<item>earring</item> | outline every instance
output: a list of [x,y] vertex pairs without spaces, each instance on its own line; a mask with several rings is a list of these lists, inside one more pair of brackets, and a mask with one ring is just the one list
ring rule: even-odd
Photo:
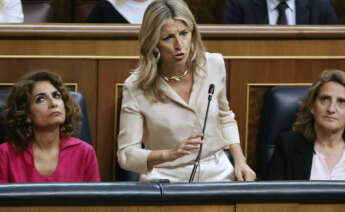
[[153,54],[156,59],[159,60],[160,56],[160,52],[158,48],[157,47],[153,50]]
[[29,122],[28,125],[26,135],[27,138],[31,137],[33,134],[33,129],[31,124]]

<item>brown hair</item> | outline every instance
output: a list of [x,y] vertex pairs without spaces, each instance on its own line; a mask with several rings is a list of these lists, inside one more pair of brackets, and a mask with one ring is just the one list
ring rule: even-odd
[[[314,127],[314,117],[310,110],[312,106],[313,106],[322,86],[328,82],[335,82],[340,84],[345,87],[345,73],[340,70],[325,70],[317,80],[316,79],[309,89],[307,96],[305,100],[299,103],[300,104],[299,111],[297,114],[297,118],[293,126],[293,130],[302,133],[307,140],[312,142],[316,140],[316,133]],[[345,138],[344,132],[343,137]]]
[[8,98],[2,114],[3,116],[6,128],[6,136],[9,142],[13,143],[19,152],[23,151],[28,147],[28,142],[34,139],[34,133],[31,124],[27,122],[30,109],[30,101],[34,84],[41,81],[49,81],[60,93],[65,106],[66,115],[64,123],[60,125],[60,137],[68,137],[72,135],[75,130],[79,133],[80,125],[81,110],[79,104],[74,101],[70,95],[61,78],[58,74],[50,72],[33,72],[25,76],[18,82],[14,85]]

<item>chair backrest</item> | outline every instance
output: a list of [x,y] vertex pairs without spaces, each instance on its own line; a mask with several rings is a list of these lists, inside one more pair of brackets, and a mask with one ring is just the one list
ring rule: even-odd
[[[4,90],[0,90],[0,112],[1,114],[3,108],[6,103],[7,98],[9,94],[9,92]],[[5,142],[5,137],[6,133],[5,132],[5,128],[2,115],[0,114],[0,144],[4,142]]]
[[70,23],[72,19],[71,20],[72,14],[72,0],[22,0],[23,9],[24,15],[24,22],[31,23],[48,23],[46,22],[55,23]]
[[96,0],[74,0],[73,3],[73,13],[72,22],[81,23],[87,22],[86,21],[86,20],[89,14],[98,1]]
[[[82,140],[92,145],[92,141],[88,119],[86,104],[85,100],[82,94],[78,92],[70,91],[70,93],[72,97],[80,106],[82,111],[81,126],[81,131],[79,136],[78,137]],[[4,90],[0,90],[0,112],[1,114],[2,109],[6,103],[8,95],[9,95],[9,91]],[[5,134],[6,136],[5,128],[2,116],[0,115],[0,143],[5,142]]]
[[80,93],[78,92],[70,91],[70,94],[75,101],[79,104],[82,112],[81,123],[80,135],[78,137],[82,140],[92,145],[92,140],[91,133],[88,119],[88,115],[86,103],[84,96]]
[[34,23],[41,22],[49,22],[51,18],[52,12],[52,8],[51,1],[47,0],[22,0],[23,4],[24,20],[24,22]]
[[270,159],[271,159],[276,148],[276,141],[278,137],[282,132],[291,130],[292,125],[296,119],[296,114],[298,111],[298,102],[303,100],[306,96],[309,88],[308,86],[278,86],[274,87],[266,93],[262,118],[261,127],[261,154],[260,168],[261,172],[264,172]]

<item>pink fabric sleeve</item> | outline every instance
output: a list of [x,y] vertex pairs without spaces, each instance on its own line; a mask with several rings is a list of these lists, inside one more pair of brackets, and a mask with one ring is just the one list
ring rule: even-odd
[[0,145],[0,183],[8,183],[8,158],[6,154],[2,148],[3,146],[1,147]]
[[100,175],[99,170],[98,163],[95,151],[92,147],[89,149],[88,150],[86,158],[86,163],[85,170],[84,181],[95,182],[100,182]]

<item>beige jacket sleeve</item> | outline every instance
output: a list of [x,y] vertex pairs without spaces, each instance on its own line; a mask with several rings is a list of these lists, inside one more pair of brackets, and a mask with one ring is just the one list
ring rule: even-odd
[[219,63],[219,69],[221,73],[221,90],[219,96],[218,94],[219,114],[219,119],[221,130],[222,135],[226,141],[227,140],[230,144],[236,143],[240,143],[240,139],[239,134],[238,127],[237,123],[235,119],[235,115],[230,109],[226,94],[226,73],[224,61],[222,55],[218,54],[221,57],[218,59]]
[[120,130],[118,140],[118,160],[121,167],[127,170],[134,171],[142,174],[148,172],[147,165],[147,158],[151,151],[142,148],[142,143],[144,120],[143,116],[140,112],[138,104],[135,97],[135,92],[133,92],[133,86],[128,86],[129,82],[127,80],[123,88],[123,95],[121,111],[120,118]]

